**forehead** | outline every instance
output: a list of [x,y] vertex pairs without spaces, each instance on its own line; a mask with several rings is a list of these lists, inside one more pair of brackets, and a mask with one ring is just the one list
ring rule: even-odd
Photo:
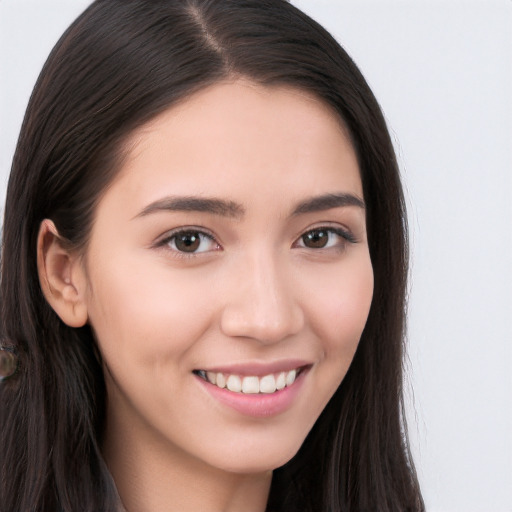
[[[215,84],[193,95],[179,104],[172,107],[136,131],[128,141],[126,159],[116,181],[125,188],[125,192],[135,196],[142,202],[151,202],[166,194],[171,195],[196,194],[245,197],[249,202],[258,194],[270,197],[285,193],[290,196],[313,195],[339,191],[352,192],[362,197],[362,189],[356,157],[345,128],[337,114],[331,108],[311,94],[295,88],[283,86],[262,86],[246,81],[234,81]],[[289,200],[301,200],[299,196]]]

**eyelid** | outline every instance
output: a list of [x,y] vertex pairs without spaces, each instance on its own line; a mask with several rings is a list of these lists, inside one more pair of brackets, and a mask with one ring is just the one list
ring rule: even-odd
[[[311,227],[302,232],[294,243],[294,246],[302,241],[303,237],[309,233],[316,231],[324,231],[328,232],[333,233],[343,239],[343,244],[354,244],[359,241],[350,229],[343,227],[339,225],[321,224],[321,225]],[[317,251],[324,249],[332,249],[332,246],[327,248],[321,248],[311,249]],[[301,248],[309,249],[309,248],[302,244]]]
[[[181,226],[168,231],[157,239],[153,245],[156,248],[167,249],[176,257],[187,258],[210,253],[223,248],[216,238],[207,228],[196,226]],[[213,250],[194,252],[189,253],[169,247],[170,241],[177,236],[185,233],[196,233],[211,240],[217,247]]]
[[[159,236],[153,245],[154,248],[168,249],[174,256],[179,257],[188,258],[210,253],[223,248],[214,234],[209,230],[203,227],[195,226],[181,226],[170,230]],[[189,233],[191,232],[206,237],[216,244],[216,249],[189,253],[170,248],[169,244],[172,239],[178,235],[184,233]],[[349,228],[343,227],[338,224],[334,225],[326,223],[312,226],[301,232],[292,247],[297,247],[318,251],[322,249],[333,249],[333,247],[321,248],[309,248],[304,245],[299,245],[306,234],[315,231],[324,231],[335,234],[343,239],[343,244],[353,244],[359,241]]]

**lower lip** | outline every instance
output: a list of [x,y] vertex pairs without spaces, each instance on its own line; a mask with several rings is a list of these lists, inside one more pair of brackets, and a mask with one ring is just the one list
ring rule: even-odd
[[232,392],[225,388],[220,388],[214,385],[198,376],[195,376],[206,391],[218,401],[244,415],[254,417],[271,417],[282,413],[291,407],[303,384],[307,369],[304,369],[297,377],[293,384],[283,389],[270,394],[249,394]]

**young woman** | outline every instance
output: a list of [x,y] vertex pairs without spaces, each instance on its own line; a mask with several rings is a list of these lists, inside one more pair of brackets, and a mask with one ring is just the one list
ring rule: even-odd
[[17,371],[2,383],[0,510],[5,511],[265,511],[420,511],[424,509],[408,446],[402,411],[402,358],[407,257],[405,212],[397,167],[390,139],[378,104],[353,62],[324,29],[284,0],[97,0],[67,30],[49,57],[30,100],[12,168],[5,209],[1,278],[2,343],[5,360],[14,352],[19,360]]

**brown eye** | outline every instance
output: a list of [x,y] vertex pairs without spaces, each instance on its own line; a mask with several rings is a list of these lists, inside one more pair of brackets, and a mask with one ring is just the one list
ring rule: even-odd
[[191,254],[207,252],[215,250],[219,248],[219,246],[211,236],[200,231],[183,230],[175,233],[161,243],[166,245],[171,249],[178,252]]
[[189,232],[185,232],[177,235],[176,234],[174,239],[176,247],[179,251],[186,252],[195,252],[199,248],[201,241],[199,233]]
[[348,243],[356,243],[357,241],[353,234],[347,230],[336,227],[320,227],[306,232],[298,239],[297,246],[310,249],[332,249],[336,248],[340,249],[344,249]]
[[309,248],[318,249],[326,247],[329,241],[329,231],[322,229],[318,229],[310,231],[302,236],[302,240],[304,244],[304,246]]

